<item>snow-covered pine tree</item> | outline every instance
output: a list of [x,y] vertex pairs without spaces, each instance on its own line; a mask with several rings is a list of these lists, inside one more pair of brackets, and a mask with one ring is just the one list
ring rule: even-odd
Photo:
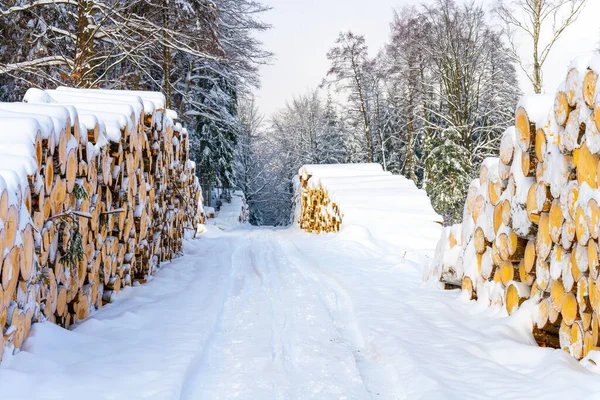
[[236,182],[233,171],[234,149],[236,145],[239,129],[239,121],[237,117],[237,94],[233,85],[222,77],[203,80],[205,96],[200,100],[206,111],[197,115],[194,137],[198,145],[192,150],[198,164],[197,169],[203,179],[207,179],[214,185],[224,188],[232,188]]
[[238,98],[247,97],[252,89],[259,86],[258,66],[267,62],[272,54],[262,49],[262,43],[254,37],[254,33],[266,30],[270,27],[259,20],[260,15],[269,9],[256,0],[214,0],[218,30],[218,40],[223,57],[216,59],[195,59],[183,54],[174,63],[174,72],[172,78],[174,105],[190,128],[194,154],[199,163],[198,171],[202,180],[224,187],[232,187],[236,179],[233,164],[235,147],[240,129],[240,123],[237,111]]
[[369,58],[368,49],[364,36],[349,31],[340,33],[333,47],[327,52],[327,57],[331,64],[327,76],[343,94],[347,95],[347,101],[349,105],[346,110],[349,117],[354,118],[353,125],[363,136],[364,161],[373,162],[373,138],[368,92],[370,84],[369,79],[373,61]]
[[263,122],[263,117],[260,113],[253,98],[242,98],[238,103],[238,117],[240,121],[237,144],[234,153],[234,171],[236,179],[236,187],[244,192],[249,209],[249,223],[261,226],[264,222],[262,209],[270,200],[268,193],[263,189],[270,184],[273,178],[267,171],[268,166],[267,157],[262,157],[263,151],[268,145],[265,137],[260,133]]
[[423,178],[424,164],[422,158],[422,148],[425,136],[426,117],[424,111],[424,107],[429,87],[426,76],[430,73],[428,69],[431,64],[428,52],[423,50],[428,32],[428,23],[424,15],[415,7],[407,7],[395,13],[391,27],[390,40],[384,53],[386,68],[387,98],[396,139],[391,143],[390,160],[392,168],[420,184]]
[[323,132],[322,137],[323,142],[327,144],[323,150],[323,157],[330,163],[343,163],[347,162],[347,152],[345,145],[346,133],[341,119],[338,114],[334,101],[330,93],[328,92],[324,107],[323,122]]
[[425,163],[426,170],[431,179],[427,187],[427,191],[435,208],[441,211],[446,221],[452,221],[462,216],[462,210],[464,202],[456,201],[464,198],[465,189],[471,181],[472,169],[471,158],[466,147],[461,145],[460,134],[451,127],[440,132],[431,139],[429,153]]
[[511,122],[510,114],[514,109],[519,93],[515,70],[505,47],[500,39],[500,34],[489,26],[482,7],[472,4],[458,6],[451,0],[440,0],[433,6],[426,8],[424,13],[430,28],[426,44],[431,55],[433,81],[427,84],[432,87],[435,100],[426,102],[428,118],[428,136],[424,150],[426,161],[426,175],[424,185],[431,196],[434,207],[440,214],[444,214],[448,223],[460,219],[461,213],[457,211],[464,202],[468,182],[480,172],[472,166],[479,165],[483,158],[491,153],[497,153],[501,133]]

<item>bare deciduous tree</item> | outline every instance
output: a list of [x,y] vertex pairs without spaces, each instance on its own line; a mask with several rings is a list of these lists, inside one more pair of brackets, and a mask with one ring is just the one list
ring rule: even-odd
[[[543,88],[543,68],[553,47],[567,28],[577,19],[588,0],[499,0],[494,11],[504,24],[514,58],[517,63],[526,74],[532,85],[535,93],[541,93]],[[532,42],[531,54],[532,60],[520,58],[518,51],[519,43],[518,38],[519,34],[523,35]]]
[[[36,0],[25,5],[13,0],[0,0],[0,27],[4,27],[7,36],[9,27],[13,27],[12,33],[20,47],[0,53],[0,76],[7,75],[26,81],[30,85],[67,84],[90,87],[110,82],[112,71],[119,69],[118,77],[123,80],[123,65],[128,64],[140,74],[146,74],[150,80],[157,80],[151,73],[152,67],[160,67],[163,71],[163,78],[165,89],[168,95],[171,88],[170,79],[170,53],[185,53],[201,59],[215,59],[222,55],[218,44],[215,7],[205,0],[169,3],[165,0],[128,0],[124,1],[108,0]],[[162,60],[157,56],[157,52],[165,54]],[[178,17],[169,18],[170,14]]]
[[367,162],[373,162],[373,146],[371,128],[368,109],[366,88],[367,70],[372,67],[372,61],[368,57],[368,50],[364,36],[355,34],[351,32],[342,32],[338,37],[333,48],[327,53],[327,58],[331,61],[331,65],[328,75],[333,77],[335,83],[339,85],[341,89],[347,91],[349,102],[352,106],[353,111],[360,114],[365,136],[367,155]]

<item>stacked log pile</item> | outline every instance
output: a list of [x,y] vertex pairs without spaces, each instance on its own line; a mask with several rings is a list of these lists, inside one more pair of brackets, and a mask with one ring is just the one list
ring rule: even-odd
[[180,252],[185,230],[194,231],[202,215],[201,193],[193,162],[189,160],[189,138],[186,130],[173,121],[177,116],[165,108],[164,98],[160,93],[70,89],[45,90],[31,89],[26,95],[23,103],[0,103],[0,257],[0,347],[20,348],[34,322],[47,321],[68,327],[112,299],[122,288],[153,274],[161,261],[169,260]]
[[565,80],[554,96],[527,96],[518,103],[515,115],[515,125],[507,130],[502,138],[499,158],[487,158],[480,168],[480,176],[471,183],[467,196],[462,224],[446,228],[438,246],[430,275],[450,285],[460,286],[471,298],[505,307],[510,315],[528,299],[534,310],[534,336],[540,345],[562,348],[580,360],[599,343],[600,293],[599,265],[600,213],[600,100],[596,88],[600,61],[578,59],[572,63]]
[[296,207],[296,214],[295,219],[300,228],[308,232],[320,233],[335,232],[339,231],[343,219],[338,205],[331,198],[325,182],[320,178],[342,181],[352,180],[358,184],[359,177],[390,176],[392,175],[384,171],[379,164],[336,164],[332,165],[306,165],[300,168],[295,185]]
[[[344,223],[348,225],[359,225],[369,228],[373,234],[375,229],[383,234],[383,230],[393,228],[395,221],[407,220],[416,217],[421,222],[441,223],[441,217],[435,213],[425,193],[417,188],[413,182],[403,177],[383,170],[380,164],[332,164],[330,165],[305,165],[299,171],[295,186],[295,208],[294,221],[304,231],[317,233],[338,232]],[[401,205],[409,203],[414,212],[409,216]]]
[[341,223],[341,217],[338,206],[331,200],[326,189],[321,185],[308,185],[311,177],[305,170],[301,170],[299,174],[300,196],[300,213],[298,221],[300,228],[308,232],[320,233],[333,232],[339,231]]

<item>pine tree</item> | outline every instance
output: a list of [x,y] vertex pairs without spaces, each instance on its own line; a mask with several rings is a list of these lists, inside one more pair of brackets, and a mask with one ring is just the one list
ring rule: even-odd
[[217,78],[213,80],[205,80],[207,94],[202,102],[211,113],[197,116],[198,147],[194,149],[200,175],[219,187],[226,188],[231,188],[236,184],[233,170],[234,150],[237,140],[239,125],[237,118],[237,101],[235,89],[223,78]]
[[435,6],[427,8],[425,13],[430,27],[428,43],[433,62],[432,77],[437,83],[433,85],[435,101],[426,103],[429,135],[426,151],[426,187],[436,211],[447,216],[447,222],[454,222],[461,218],[460,209],[465,200],[468,184],[479,172],[476,167],[488,154],[497,154],[501,133],[511,122],[510,115],[515,106],[519,94],[514,65],[510,61],[508,50],[502,44],[499,33],[492,30],[487,22],[482,8],[473,4],[458,6],[451,0],[439,0]]

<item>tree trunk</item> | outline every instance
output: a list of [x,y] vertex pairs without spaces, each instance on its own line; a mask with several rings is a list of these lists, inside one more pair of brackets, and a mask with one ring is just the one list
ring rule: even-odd
[[170,79],[171,71],[171,57],[170,48],[166,44],[166,30],[169,26],[169,18],[168,14],[169,8],[168,0],[163,0],[163,13],[162,17],[163,29],[163,38],[165,42],[163,46],[163,57],[164,89],[166,100],[166,108],[172,108],[171,89],[171,83]]
[[406,164],[406,169],[408,173],[408,177],[416,183],[415,168],[414,135],[413,113],[414,107],[413,94],[411,89],[407,110],[407,114],[406,116],[408,120],[407,131],[408,129]]
[[93,53],[93,40],[90,34],[88,15],[91,11],[91,3],[87,0],[78,0],[77,13],[78,12],[75,50],[74,65],[71,78],[75,86],[84,87],[90,87],[92,82],[92,77],[90,73],[91,68],[90,64]]
[[380,145],[382,161],[383,169],[385,171],[387,171],[387,163],[385,151],[385,142],[382,127],[381,117],[380,110],[380,99],[379,94],[380,93],[376,92],[376,103],[377,127],[378,134],[380,141]]
[[[359,88],[359,94],[361,105],[361,111],[363,118],[363,122],[365,131],[365,135],[367,147],[367,162],[369,163],[373,162],[372,138],[370,126],[367,113],[366,106],[364,100],[362,89],[359,84],[358,90]],[[358,78],[357,81],[358,83]]]
[[372,138],[368,115],[366,107],[364,94],[359,72],[358,67],[355,60],[353,58],[352,62],[352,66],[354,74],[354,79],[355,81],[360,103],[360,110],[362,115],[365,134],[366,143],[367,147],[367,162],[369,163],[373,162]]
[[534,60],[533,65],[533,81],[534,91],[536,94],[540,94],[542,90],[542,74],[538,51],[539,41],[540,37],[541,23],[540,19],[542,2],[544,0],[536,0],[535,5],[534,21],[533,32],[533,48],[534,52],[533,56]]

